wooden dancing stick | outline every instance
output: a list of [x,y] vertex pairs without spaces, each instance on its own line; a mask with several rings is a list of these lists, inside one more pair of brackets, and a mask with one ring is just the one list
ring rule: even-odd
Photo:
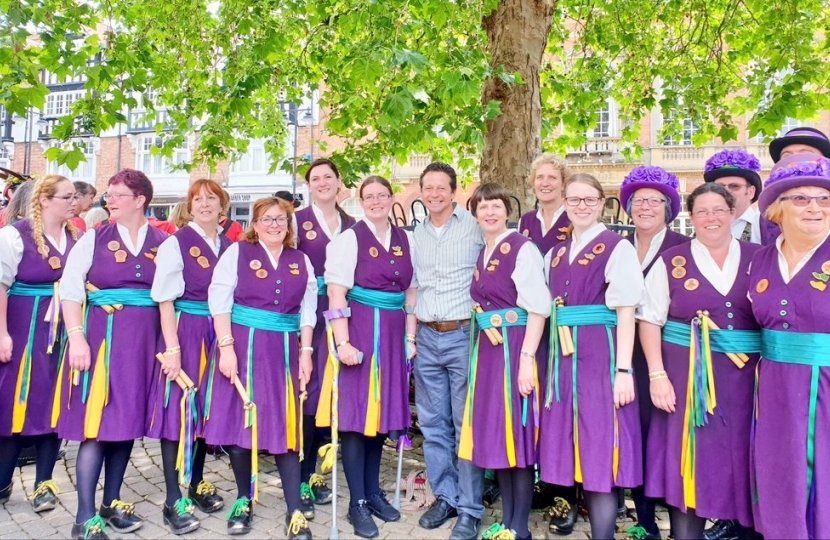
[[244,387],[239,379],[239,377],[235,375],[233,378],[233,383],[239,395],[243,402],[244,408],[249,409],[253,407],[254,405],[249,396],[248,392]]
[[[191,379],[185,374],[183,370],[180,370],[180,374],[176,378],[174,381],[184,392],[191,388],[196,388]],[[157,353],[156,358],[160,363],[164,364],[165,359],[163,353]]]
[[[739,368],[743,368],[749,360],[748,356],[743,353],[725,353],[728,358]],[[720,329],[709,316],[708,310],[697,310],[698,317],[705,317],[709,330],[720,330]]]
[[[113,314],[115,310],[122,310],[124,306],[121,304],[115,304],[113,305],[105,305],[99,306],[108,314]],[[86,290],[89,292],[96,292],[101,290],[90,283],[86,283]]]
[[[560,325],[556,325],[559,333],[562,355],[567,356],[573,355],[574,351],[574,344],[570,328],[568,326]],[[565,303],[563,297],[556,297],[555,302],[557,307],[564,307]]]
[[307,399],[308,395],[306,389],[306,383],[301,380],[300,381],[299,410],[299,438],[300,436],[299,445],[299,460],[303,461],[305,456],[304,455],[303,418],[304,417],[303,410],[304,403]]
[[[493,328],[483,330],[493,346],[497,346],[503,343],[503,337],[498,331]],[[478,314],[484,313],[484,312],[480,304],[475,304],[473,307],[473,311]]]

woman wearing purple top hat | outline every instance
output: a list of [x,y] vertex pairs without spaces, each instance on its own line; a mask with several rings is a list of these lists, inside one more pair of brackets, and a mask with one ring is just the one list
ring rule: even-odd
[[758,330],[747,295],[748,268],[759,245],[733,239],[730,228],[735,212],[734,198],[724,186],[707,182],[693,191],[688,200],[688,208],[695,230],[695,240],[664,251],[646,278],[646,300],[638,316],[641,342],[648,362],[647,371],[651,398],[657,410],[653,412],[647,445],[646,494],[669,503],[675,539],[701,539],[706,519],[736,520],[746,527],[752,526],[748,444],[751,421],[754,369],[760,344]]
[[[366,217],[338,236],[327,247],[325,277],[330,305],[329,320],[339,362],[339,428],[343,465],[350,493],[348,517],[359,537],[370,538],[380,534],[371,514],[385,521],[398,521],[401,514],[388,503],[379,483],[380,464],[383,442],[390,433],[406,432],[410,424],[408,376],[409,363],[415,354],[415,316],[416,290],[413,286],[413,268],[410,242],[404,230],[390,225],[389,214],[393,201],[391,185],[382,177],[370,176],[360,184],[359,194]],[[318,422],[330,418],[328,396],[323,395],[318,412]]]
[[537,389],[536,353],[550,309],[550,297],[546,294],[541,253],[527,238],[506,227],[511,205],[507,192],[496,183],[480,185],[471,196],[471,210],[485,235],[485,245],[478,258],[470,290],[477,311],[471,332],[472,345],[470,363],[469,385],[458,452],[459,458],[469,460],[480,468],[495,469],[503,500],[502,519],[484,533],[483,537],[530,538],[528,523],[533,493],[534,467],[537,461],[538,420],[540,399]]
[[570,172],[565,162],[551,154],[544,154],[535,160],[531,166],[531,172],[527,182],[533,189],[539,204],[539,208],[526,213],[521,217],[518,228],[521,233],[532,240],[544,255],[555,245],[565,240],[570,232],[570,222],[563,204],[563,186]]
[[[689,242],[690,238],[671,230],[668,226],[676,217],[680,210],[679,182],[677,177],[657,166],[640,166],[633,169],[624,179],[621,185],[621,202],[635,227],[635,233],[625,237],[634,244],[644,277],[662,253],[673,247]],[[639,338],[635,336],[632,367],[634,368],[641,427],[642,446],[645,450],[653,409],[649,391],[648,369]],[[644,485],[631,489],[638,520],[637,527],[631,529],[628,534],[635,539],[639,535],[646,540],[660,537],[655,518],[655,501],[645,495]],[[644,452],[644,475],[648,467]]]
[[578,174],[571,177],[565,186],[565,204],[573,226],[572,238],[554,247],[546,256],[549,287],[554,303],[551,318],[552,340],[541,420],[539,451],[541,480],[561,485],[583,484],[591,524],[592,538],[607,539],[614,537],[617,508],[617,488],[634,488],[642,484],[642,451],[638,407],[635,399],[632,360],[635,326],[634,313],[643,296],[643,279],[636,251],[631,244],[599,223],[605,197],[600,183],[590,174]]
[[827,322],[830,318],[830,299],[827,295],[830,267],[830,160],[812,154],[796,154],[782,159],[773,168],[759,201],[760,210],[782,230],[774,245],[767,246],[757,253],[750,268],[749,287],[753,313],[761,327],[761,360],[757,371],[754,418],[750,457],[752,477],[750,487],[754,505],[755,528],[767,538],[830,539],[830,381],[830,335]]
[[31,500],[34,511],[38,513],[56,508],[58,488],[51,477],[61,442],[54,428],[60,409],[52,409],[64,340],[58,297],[55,290],[66,263],[66,257],[80,234],[69,221],[73,216],[78,199],[73,184],[65,177],[50,174],[35,183],[31,201],[30,217],[0,229],[0,505],[8,501],[12,491],[12,478],[21,449],[34,444],[37,453],[35,487]]
[[312,341],[315,364],[307,390],[308,398],[304,405],[304,459],[301,463],[301,501],[305,516],[309,519],[314,518],[314,504],[329,504],[333,495],[322,475],[315,473],[318,451],[325,435],[325,431],[315,426],[315,415],[320,399],[321,385],[326,368],[329,352],[323,315],[328,308],[328,298],[323,276],[325,271],[326,249],[332,239],[355,224],[355,220],[344,212],[337,202],[338,195],[342,186],[340,174],[335,164],[329,159],[321,158],[313,161],[305,175],[312,204],[294,214],[294,224],[297,231],[297,248],[305,253],[311,261],[318,284],[317,322]]
[[[201,435],[203,409],[207,367],[215,342],[212,321],[207,304],[208,286],[219,258],[232,242],[221,234],[220,214],[228,209],[229,197],[218,183],[212,180],[197,180],[190,187],[186,204],[192,220],[165,241],[160,247],[155,259],[156,269],[151,295],[159,305],[162,332],[165,344],[164,363],[156,366],[154,381],[156,386],[149,437],[161,439],[161,452],[167,496],[163,510],[163,520],[175,534],[183,534],[199,528],[200,522],[193,514],[193,504],[206,514],[219,510],[224,504],[211,483],[202,478],[207,449],[203,441],[196,442],[196,435]],[[197,387],[185,392],[174,382],[182,371]],[[189,487],[188,496],[183,498],[179,486],[179,479]],[[186,420],[182,425],[182,407]]]
[[[65,399],[62,394],[58,432],[62,438],[80,442],[76,464],[78,508],[71,535],[76,538],[105,538],[104,522],[120,533],[132,532],[142,526],[143,521],[135,512],[134,505],[120,500],[120,490],[134,441],[148,433],[153,373],[160,344],[159,310],[149,294],[155,270],[154,258],[166,234],[149,226],[145,214],[153,195],[153,185],[143,172],[126,169],[111,177],[104,197],[114,222],[89,231],[81,238],[69,255],[59,290],[67,329],[69,366],[63,365],[60,384],[67,390]],[[97,515],[95,511],[95,491],[103,465],[105,469],[103,501]],[[81,310],[85,301],[87,306],[85,314]]]
[[217,338],[218,352],[211,361],[206,389],[204,438],[208,444],[222,445],[228,452],[237,486],[237,499],[228,516],[228,535],[249,533],[253,515],[252,503],[258,499],[258,452],[262,450],[274,456],[281,480],[287,507],[285,524],[288,538],[311,539],[311,533],[300,509],[300,453],[302,446],[301,395],[312,371],[311,339],[316,318],[317,288],[312,266],[306,255],[295,249],[291,221],[292,205],[282,199],[269,197],[254,202],[252,224],[241,241],[230,246],[218,261],[208,292],[208,300]]

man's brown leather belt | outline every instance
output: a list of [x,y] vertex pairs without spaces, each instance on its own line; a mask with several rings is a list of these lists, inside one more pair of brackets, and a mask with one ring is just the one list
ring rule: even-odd
[[438,332],[446,332],[453,331],[466,326],[470,325],[470,319],[459,320],[438,322],[428,322],[420,321],[419,323],[429,327]]

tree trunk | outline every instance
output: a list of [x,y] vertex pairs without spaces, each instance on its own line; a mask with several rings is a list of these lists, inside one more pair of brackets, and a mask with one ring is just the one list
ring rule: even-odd
[[541,153],[541,136],[542,112],[540,90],[540,72],[554,13],[555,0],[500,0],[497,9],[483,18],[483,26],[488,38],[488,52],[491,58],[490,65],[495,70],[501,68],[507,73],[519,73],[525,84],[508,85],[497,76],[490,77],[484,87],[482,97],[484,103],[494,100],[500,101],[502,114],[488,123],[485,139],[485,147],[480,166],[480,179],[482,183],[497,182],[522,201],[522,211],[532,208],[534,198],[526,183],[532,161]]

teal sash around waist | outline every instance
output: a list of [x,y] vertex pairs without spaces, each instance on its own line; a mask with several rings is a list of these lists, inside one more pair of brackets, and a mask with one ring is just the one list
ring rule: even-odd
[[347,300],[357,302],[374,308],[388,310],[394,310],[403,309],[405,302],[405,292],[396,293],[386,292],[368,289],[355,285],[346,295]]
[[40,297],[50,297],[54,295],[54,283],[50,282],[46,283],[32,284],[15,281],[9,289],[8,291],[8,295],[15,296]]
[[580,306],[563,306],[555,308],[556,314],[556,324],[559,326],[588,326],[592,325],[609,326],[617,326],[617,316],[616,311],[610,309],[603,305],[582,305]]
[[323,276],[317,276],[316,278],[318,289],[318,296],[326,296],[327,294],[327,287]]
[[[759,331],[753,330],[721,330],[709,330],[710,351],[720,353],[742,353],[749,354],[761,352],[761,335]],[[689,347],[691,336],[691,325],[668,320],[662,331],[662,341],[680,346]]]
[[762,329],[760,336],[760,352],[764,359],[780,363],[795,364],[823,367],[830,367],[830,334],[820,333],[806,333],[790,332]]
[[210,316],[209,306],[207,301],[181,300],[176,300],[174,303],[175,310],[192,315],[208,317]]
[[278,313],[236,304],[233,307],[231,315],[231,322],[258,330],[281,332],[296,332],[300,330],[300,314],[292,314]]
[[[519,326],[526,326],[527,322],[528,312],[522,308],[514,307],[504,309],[489,311],[475,314],[475,321],[480,330],[485,330],[493,328]],[[512,322],[508,319],[513,318],[512,314],[509,318],[507,315],[510,311],[516,316],[516,320]],[[499,324],[494,324],[495,321]]]
[[150,289],[104,289],[88,293],[88,300],[89,304],[95,306],[114,305],[119,304],[134,307],[158,307],[158,303],[151,299]]

